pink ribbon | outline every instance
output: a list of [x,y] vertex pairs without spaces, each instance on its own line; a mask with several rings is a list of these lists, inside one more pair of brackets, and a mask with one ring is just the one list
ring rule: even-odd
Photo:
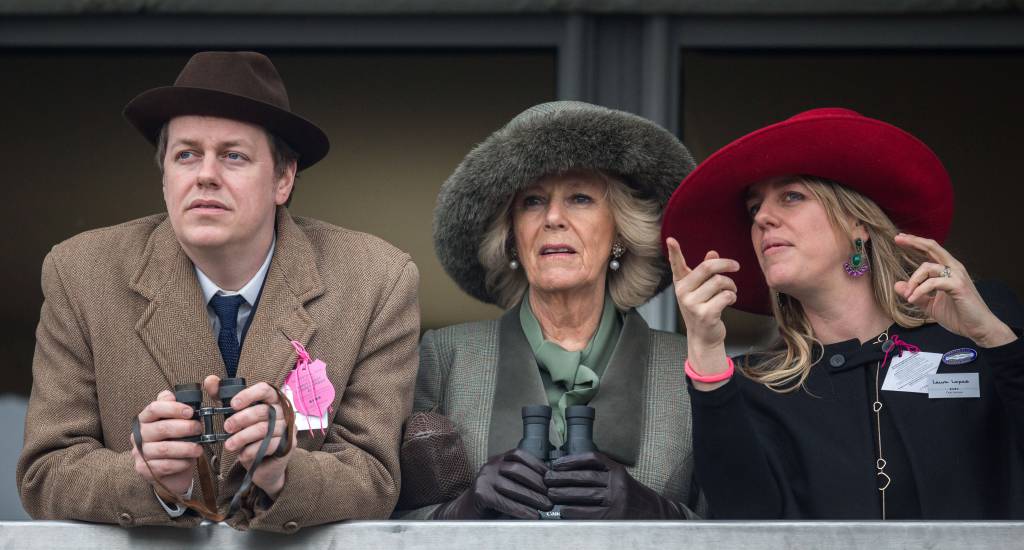
[[894,350],[898,350],[896,354],[897,357],[901,357],[903,350],[913,353],[917,353],[921,351],[919,347],[901,340],[898,335],[894,335],[890,341],[892,344],[885,350],[885,354],[883,358],[882,365],[886,365],[890,354]]

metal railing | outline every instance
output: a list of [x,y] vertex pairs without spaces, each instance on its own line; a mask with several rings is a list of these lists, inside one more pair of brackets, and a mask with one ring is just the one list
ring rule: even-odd
[[763,522],[708,521],[601,521],[597,522],[443,521],[356,521],[303,529],[292,535],[236,531],[225,525],[213,524],[185,530],[166,527],[141,527],[126,529],[114,526],[69,522],[39,522],[0,522],[0,547],[23,549],[47,548],[158,549],[202,545],[220,550],[274,548],[290,545],[327,550],[424,549],[464,550],[531,548],[570,548],[631,550],[680,548],[685,549],[859,548],[942,549],[984,548],[989,549],[1021,549],[1024,545],[1024,522],[993,521],[979,522],[885,522],[785,521]]

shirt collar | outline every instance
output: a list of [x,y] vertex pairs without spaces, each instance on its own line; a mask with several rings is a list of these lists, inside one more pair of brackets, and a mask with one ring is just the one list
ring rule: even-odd
[[218,287],[202,270],[195,266],[196,273],[204,298],[204,303],[208,303],[214,296],[218,294],[226,296],[237,295],[241,295],[249,306],[253,306],[258,298],[261,289],[270,265],[271,260],[276,246],[276,235],[275,235],[264,262],[256,273],[242,288],[237,291],[226,291]]

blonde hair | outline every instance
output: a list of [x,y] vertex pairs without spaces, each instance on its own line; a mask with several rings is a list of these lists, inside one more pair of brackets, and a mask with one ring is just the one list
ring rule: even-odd
[[[576,170],[560,174],[587,177],[606,183],[608,199],[616,229],[616,239],[627,251],[619,258],[621,269],[609,272],[607,282],[609,294],[619,310],[626,310],[646,302],[657,291],[666,269],[659,244],[662,207],[657,201],[640,197],[638,193],[616,177],[597,170]],[[513,270],[508,267],[514,242],[512,216],[513,195],[506,200],[497,211],[481,241],[478,258],[485,270],[485,286],[499,306],[507,309],[519,303],[529,284],[523,269]]]
[[[834,230],[852,243],[854,226],[858,221],[869,235],[864,249],[871,266],[869,273],[874,299],[888,316],[901,326],[907,328],[916,327],[926,322],[927,315],[918,308],[898,298],[893,288],[895,282],[908,279],[918,266],[927,259],[922,253],[897,247],[893,238],[900,231],[875,202],[863,195],[836,182],[809,176],[800,176],[786,180],[802,183],[823,207]],[[821,358],[822,343],[814,337],[813,330],[799,301],[785,294],[772,292],[772,311],[779,328],[779,337],[770,350],[750,355],[743,370],[748,377],[780,393],[790,392],[802,386],[812,368]],[[820,352],[814,357],[815,348]]]

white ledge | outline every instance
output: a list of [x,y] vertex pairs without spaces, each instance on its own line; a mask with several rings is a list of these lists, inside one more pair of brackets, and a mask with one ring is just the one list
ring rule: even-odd
[[21,549],[90,548],[109,550],[140,548],[152,550],[198,544],[219,550],[240,549],[279,549],[284,544],[327,550],[426,549],[463,550],[537,548],[577,548],[589,550],[695,549],[846,548],[957,549],[968,548],[1019,549],[1024,538],[1024,521],[946,522],[887,522],[785,521],[761,522],[710,521],[608,521],[592,522],[570,521],[356,521],[303,529],[292,535],[236,531],[224,525],[206,525],[191,529],[160,527],[125,528],[84,523],[39,521],[35,522],[0,522],[0,547]]

